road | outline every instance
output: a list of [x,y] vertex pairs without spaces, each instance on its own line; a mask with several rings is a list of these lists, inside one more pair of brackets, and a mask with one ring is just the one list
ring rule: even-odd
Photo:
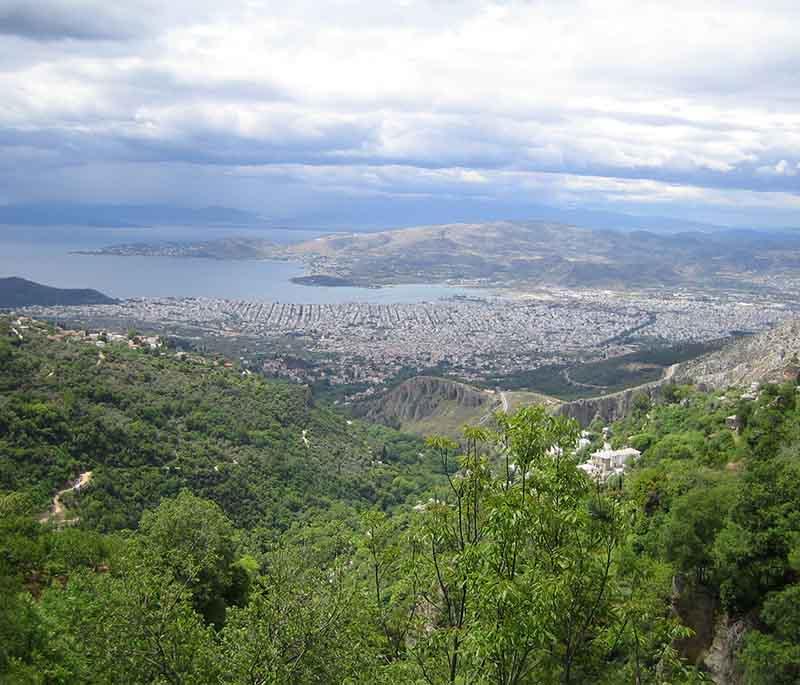
[[563,374],[564,378],[566,379],[567,383],[574,385],[603,391],[608,390],[608,386],[603,386],[584,383],[574,380],[570,377],[568,369],[564,369]]
[[[477,424],[479,426],[483,425],[487,422],[494,417],[495,413],[496,404],[493,404],[492,408],[485,414],[481,417]],[[503,413],[508,413],[509,407],[509,402],[505,392],[501,391],[499,393]]]

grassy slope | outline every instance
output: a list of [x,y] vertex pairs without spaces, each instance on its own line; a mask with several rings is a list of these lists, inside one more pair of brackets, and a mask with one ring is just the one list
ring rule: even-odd
[[81,341],[49,341],[45,327],[25,329],[22,342],[11,333],[8,320],[0,318],[0,490],[27,490],[44,508],[53,492],[68,479],[90,468],[94,473],[92,484],[72,506],[86,525],[106,530],[134,526],[142,510],[186,487],[221,504],[239,525],[278,530],[333,507],[395,506],[420,494],[433,479],[432,468],[419,457],[421,442],[388,429],[349,420],[327,408],[314,406],[306,388],[249,376],[196,356],[192,362],[115,345],[100,349]]

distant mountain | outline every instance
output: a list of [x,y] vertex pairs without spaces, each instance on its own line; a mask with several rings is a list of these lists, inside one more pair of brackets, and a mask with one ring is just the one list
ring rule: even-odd
[[155,257],[159,256],[229,260],[244,260],[277,257],[283,248],[270,241],[259,239],[230,237],[217,240],[188,243],[183,242],[136,243],[115,245],[99,249],[77,250],[76,254],[126,256],[142,256]]
[[667,234],[640,230],[626,231],[586,228],[540,220],[424,226],[365,233],[334,233],[299,243],[278,246],[262,239],[240,238],[181,244],[151,244],[117,245],[90,252],[96,254],[199,257],[212,257],[220,259],[285,259],[305,261],[309,273],[304,282],[334,281],[359,286],[374,286],[411,283],[457,282],[481,286],[510,287],[556,286],[578,288],[729,287],[740,285],[764,287],[762,277],[800,273],[800,230],[764,231],[736,229],[707,232],[689,231]]
[[314,274],[331,274],[364,284],[453,281],[511,287],[515,285],[620,288],[724,285],[759,275],[800,271],[800,232],[721,231],[712,233],[689,232],[665,234],[642,231],[625,232],[602,229],[587,229],[545,221],[500,222],[428,226],[364,234],[358,233],[329,235],[289,247],[289,252],[306,260]]
[[224,207],[187,208],[167,205],[134,205],[78,204],[38,203],[0,206],[0,224],[15,225],[46,226],[68,225],[108,227],[128,227],[162,225],[190,225],[245,226],[259,223],[259,218],[255,213]]
[[35,305],[42,306],[84,305],[91,304],[113,304],[118,301],[95,290],[89,289],[62,289],[48,286],[17,277],[0,278],[0,307],[5,309]]

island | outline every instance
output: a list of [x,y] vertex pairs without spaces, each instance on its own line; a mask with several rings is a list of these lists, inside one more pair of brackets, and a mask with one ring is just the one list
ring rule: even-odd
[[350,287],[371,288],[376,289],[381,287],[376,285],[369,285],[359,282],[354,281],[345,277],[327,274],[315,274],[304,276],[293,277],[289,280],[295,284],[311,286],[336,287]]

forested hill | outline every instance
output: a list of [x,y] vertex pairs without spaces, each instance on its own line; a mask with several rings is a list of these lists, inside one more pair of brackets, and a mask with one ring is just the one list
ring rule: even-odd
[[668,563],[674,576],[674,607],[695,635],[678,645],[686,657],[697,662],[719,683],[731,685],[789,685],[800,682],[800,388],[795,375],[781,383],[743,389],[731,387],[711,393],[698,391],[690,385],[667,385],[659,402],[653,405],[642,395],[630,417],[613,425],[615,447],[628,444],[642,451],[641,460],[625,479],[624,492],[633,509],[642,513],[635,524],[634,545],[640,555]]
[[[384,428],[370,427],[314,405],[304,388],[267,381],[210,358],[177,355],[133,334],[129,343],[55,331],[33,321],[2,321],[0,335],[0,682],[28,684],[185,683],[204,685],[363,683],[378,685],[621,685],[627,683],[793,685],[800,681],[800,396],[796,377],[762,387],[703,392],[689,385],[666,385],[656,404],[642,394],[633,404],[633,414],[610,427],[595,423],[579,443],[578,425],[539,406],[496,415],[496,431],[468,427],[460,444],[443,437],[421,443]],[[634,446],[642,457],[603,481],[593,482],[577,465],[610,437],[613,447]],[[67,485],[81,473],[79,493]]]
[[206,357],[179,355],[163,348],[141,349],[55,332],[43,324],[28,320],[16,324],[7,318],[0,321],[0,490],[29,491],[44,512],[53,493],[80,473],[92,470],[92,484],[78,497],[69,498],[68,507],[85,525],[105,531],[135,526],[143,510],[184,488],[217,502],[238,525],[277,531],[335,505],[390,507],[404,501],[412,489],[403,474],[411,474],[414,484],[427,484],[431,468],[419,463],[420,441],[386,429],[351,421],[327,409],[314,406],[307,389],[255,376]]
[[10,309],[34,305],[46,306],[65,305],[112,304],[117,301],[93,289],[62,289],[44,285],[18,277],[0,278],[0,309]]

